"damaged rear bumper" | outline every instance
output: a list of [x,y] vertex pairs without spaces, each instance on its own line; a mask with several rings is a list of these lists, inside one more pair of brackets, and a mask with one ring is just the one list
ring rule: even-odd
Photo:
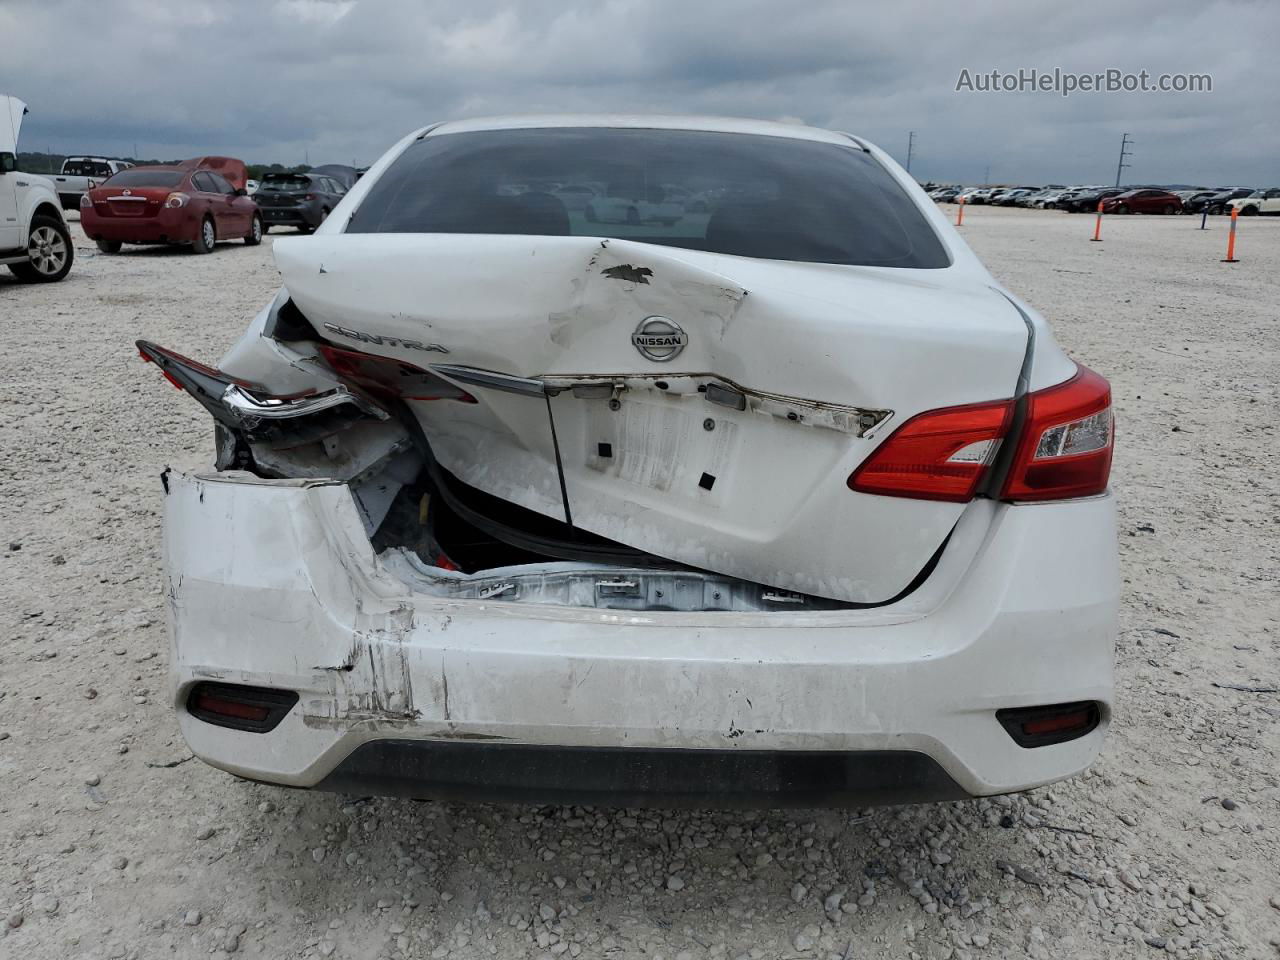
[[[763,613],[629,611],[431,595],[373,552],[347,485],[327,481],[275,480],[227,473],[167,478],[165,547],[173,641],[174,702],[187,743],[205,761],[242,777],[293,786],[438,796],[637,803],[672,799],[714,805],[716,796],[738,803],[862,803],[949,798],[1020,790],[1080,772],[1099,751],[1109,716],[1117,603],[1113,502],[1109,497],[1031,506],[973,503],[934,573],[918,591],[896,603],[874,609]],[[204,680],[296,691],[300,699],[279,724],[264,734],[199,721],[185,709],[192,686]],[[1096,701],[1103,721],[1091,732],[1070,742],[1030,749],[1016,745],[994,716],[999,708]]]

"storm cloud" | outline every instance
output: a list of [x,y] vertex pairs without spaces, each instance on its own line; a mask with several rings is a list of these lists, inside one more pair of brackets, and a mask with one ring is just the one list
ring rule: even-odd
[[[1280,5],[1273,2],[1038,3],[995,0],[970,6],[902,0],[893,3],[618,0],[549,3],[478,0],[193,0],[169,5],[142,0],[0,0],[0,89],[30,103],[22,149],[146,156],[234,155],[253,162],[370,163],[405,132],[439,119],[533,112],[705,113],[801,121],[864,135],[904,160],[909,130],[917,136],[912,172],[922,178],[971,182],[1004,182],[1111,182],[1122,132],[1137,141],[1125,182],[1280,184],[1279,61]],[[1209,74],[1211,93],[980,93],[955,90],[960,74],[1056,69],[1084,75],[1104,71]]]

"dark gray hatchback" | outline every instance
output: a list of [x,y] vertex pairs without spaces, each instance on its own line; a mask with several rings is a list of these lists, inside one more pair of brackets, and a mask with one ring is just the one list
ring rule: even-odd
[[309,233],[319,226],[341,199],[346,191],[342,183],[330,176],[311,173],[274,173],[266,175],[254,197],[261,211],[264,232],[273,226],[292,226],[304,233]]

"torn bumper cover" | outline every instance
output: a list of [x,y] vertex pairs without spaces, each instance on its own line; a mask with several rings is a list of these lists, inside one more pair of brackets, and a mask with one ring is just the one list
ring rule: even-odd
[[[174,694],[184,736],[199,758],[241,777],[293,786],[341,789],[358,781],[413,795],[626,802],[767,803],[867,803],[991,794],[1028,788],[1084,770],[1099,750],[1108,720],[1118,577],[1108,544],[1115,534],[1111,497],[1028,507],[976,501],[961,521],[934,573],[920,589],[894,604],[866,610],[690,613],[611,609],[506,600],[500,572],[486,571],[484,587],[463,576],[458,589],[373,549],[349,485],[323,480],[265,480],[242,472],[202,476],[169,475],[164,542],[173,638]],[[202,681],[298,692],[299,700],[270,732],[254,733],[203,722],[185,708],[192,688]],[[1088,735],[1031,750],[1017,745],[995,717],[1002,707],[1080,700],[1101,704],[1101,724]],[[760,778],[754,791],[742,792],[742,772]],[[503,745],[503,751],[477,753],[463,747]]]

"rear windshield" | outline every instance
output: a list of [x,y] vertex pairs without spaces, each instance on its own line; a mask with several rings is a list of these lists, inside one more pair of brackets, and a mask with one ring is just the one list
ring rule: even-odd
[[105,177],[111,175],[111,167],[106,162],[82,160],[66,160],[63,165],[61,172],[63,175],[74,176]]
[[951,263],[945,249],[916,204],[873,157],[856,147],[788,138],[713,132],[606,128],[554,128],[489,131],[428,136],[410,145],[375,183],[347,226],[347,233],[463,233],[609,237],[765,259],[916,268],[942,268]]
[[116,174],[105,181],[105,185],[125,187],[158,187],[167,188],[179,186],[185,175],[185,171],[175,171],[145,170],[129,169]]
[[260,183],[260,190],[273,191],[290,191],[307,189],[311,186],[311,182],[306,176],[269,176]]

